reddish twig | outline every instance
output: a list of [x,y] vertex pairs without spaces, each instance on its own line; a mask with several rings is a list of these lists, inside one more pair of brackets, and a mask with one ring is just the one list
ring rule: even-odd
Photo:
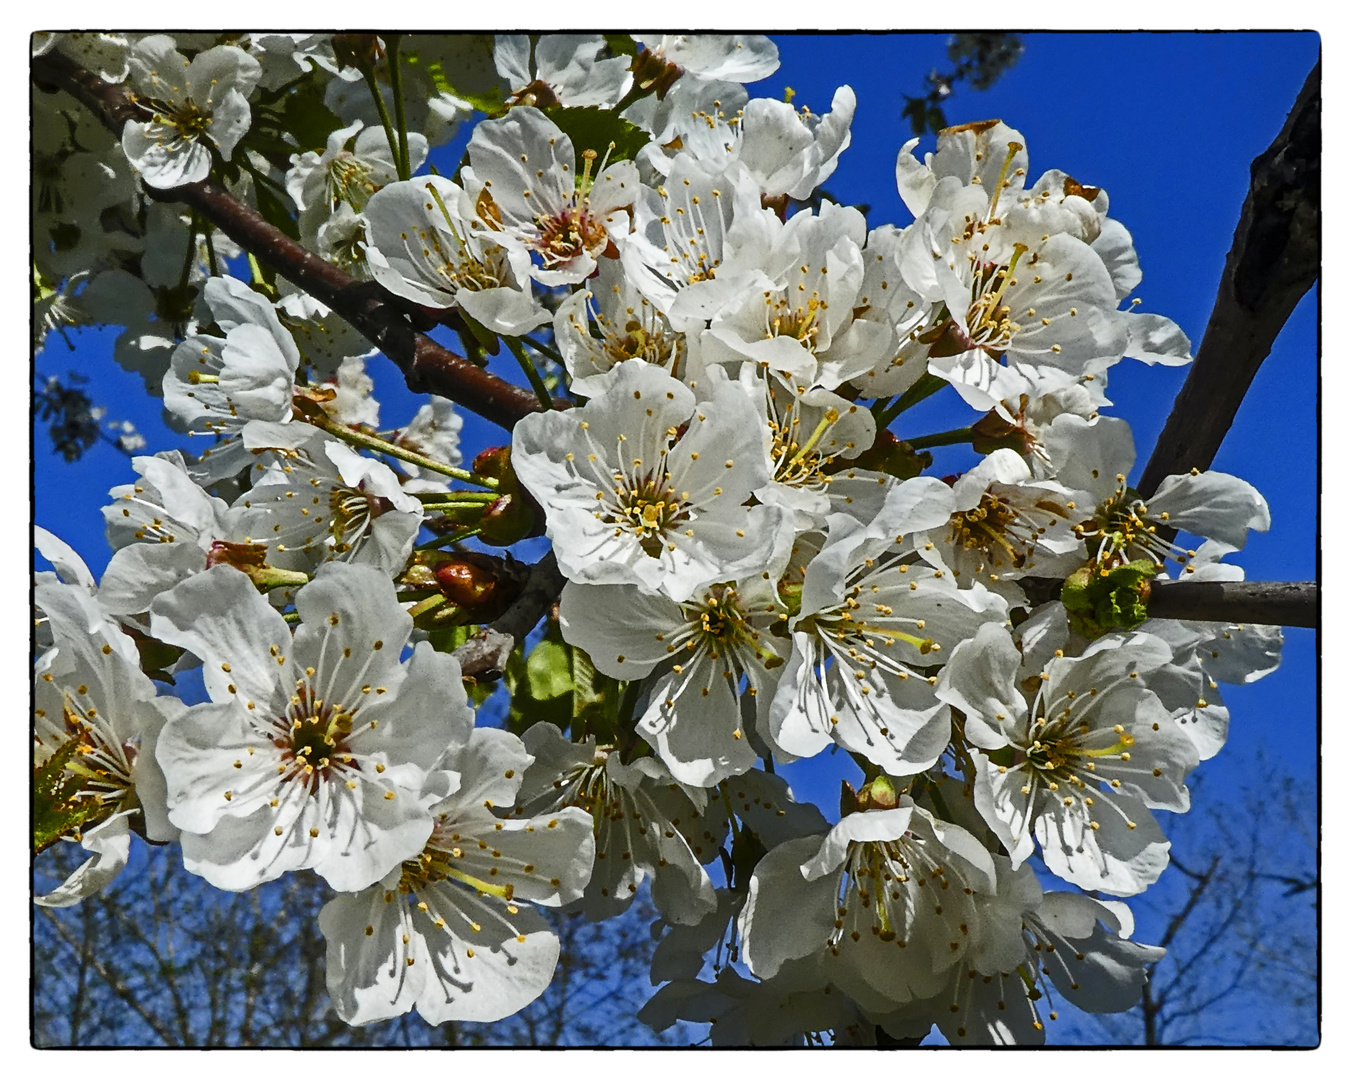
[[[145,189],[151,199],[184,203],[279,274],[340,314],[402,370],[410,390],[441,395],[508,429],[523,416],[542,409],[533,392],[500,379],[413,329],[403,311],[376,286],[358,281],[300,245],[210,180],[163,190]],[[109,83],[54,51],[33,61],[32,71],[35,81],[60,87],[85,104],[104,125],[119,136],[127,121],[141,118],[123,86]]]

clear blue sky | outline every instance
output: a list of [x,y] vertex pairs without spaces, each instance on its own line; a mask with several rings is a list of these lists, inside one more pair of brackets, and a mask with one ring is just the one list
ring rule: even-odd
[[[1317,34],[1206,33],[1027,34],[1025,54],[1017,66],[987,93],[961,88],[945,103],[950,124],[998,117],[1024,133],[1034,176],[1053,166],[1110,193],[1112,214],[1132,232],[1144,272],[1142,309],[1170,316],[1199,344],[1248,183],[1249,164],[1272,141],[1319,53]],[[1300,304],[1255,381],[1214,466],[1252,481],[1271,503],[1272,530],[1253,535],[1238,559],[1253,580],[1307,580],[1316,575],[1317,305],[1312,293]],[[925,71],[947,68],[943,34],[778,37],[783,67],[750,92],[775,96],[792,86],[796,103],[825,111],[837,86],[848,81],[859,97],[852,144],[826,188],[840,202],[870,204],[869,225],[909,223],[894,186],[895,154],[910,132],[900,115],[905,93],[920,95]],[[1310,816],[1315,810],[1317,688],[1313,630],[1289,630],[1282,668],[1249,688],[1223,687],[1233,718],[1228,747],[1203,767],[1210,799],[1250,781],[1259,749],[1307,786]],[[35,520],[73,545],[98,574],[109,558],[99,512],[109,487],[131,479],[130,463],[110,447],[97,446],[75,465],[53,456],[45,430],[37,431],[34,445]],[[154,451],[185,443],[159,423],[159,404],[141,393],[139,380],[112,365],[108,330],[72,333],[73,353],[56,337],[36,360],[39,374],[88,374],[90,392],[114,417],[135,419]],[[1109,395],[1135,431],[1140,472],[1187,371],[1123,362],[1111,371]],[[793,770],[793,781],[835,818],[839,775],[850,763],[840,754],[824,765]],[[393,367],[378,359],[371,364],[386,427],[403,422],[417,406]],[[904,435],[969,423],[970,412],[940,399],[907,415]],[[471,421],[465,427],[469,453],[506,437],[499,429]],[[432,159],[447,173],[458,160],[464,137]],[[494,364],[505,377],[520,380],[506,352]],[[941,472],[968,465],[956,449]]]

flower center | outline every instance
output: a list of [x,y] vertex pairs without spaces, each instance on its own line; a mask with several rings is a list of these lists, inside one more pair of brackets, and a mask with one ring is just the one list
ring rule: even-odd
[[547,270],[604,246],[608,235],[604,222],[593,216],[587,206],[573,205],[551,216],[541,216],[534,219],[540,234],[533,244]]
[[381,186],[372,179],[373,167],[348,151],[342,151],[329,163],[327,175],[327,187],[331,205],[334,209],[340,201],[345,201],[358,213],[363,211],[369,199]]
[[468,846],[472,842],[457,833],[452,832],[444,815],[435,823],[432,834],[422,852],[416,858],[402,862],[400,879],[396,887],[398,892],[405,894],[415,893],[429,885],[455,879],[482,894],[492,895],[510,902],[514,895],[514,885],[491,883],[464,871],[456,865],[457,860],[463,859],[465,853],[463,845]]
[[1195,550],[1186,549],[1158,535],[1159,525],[1148,517],[1148,505],[1131,489],[1127,488],[1124,474],[1117,474],[1118,487],[1113,495],[1102,503],[1091,520],[1074,527],[1075,535],[1098,544],[1093,560],[1101,564],[1104,575],[1112,565],[1127,561],[1133,549],[1152,558],[1160,572],[1170,559],[1185,565],[1196,555]]
[[187,140],[196,140],[208,131],[211,121],[211,114],[204,111],[189,98],[178,105],[154,99],[141,99],[139,103],[143,108],[151,113],[152,123],[173,127],[181,138]]
[[306,676],[297,681],[296,688],[283,718],[283,723],[289,723],[289,733],[275,736],[273,742],[282,752],[283,764],[290,780],[302,776],[307,780],[328,779],[336,763],[346,764],[351,762],[353,756],[346,742],[352,731],[354,711],[337,702],[325,701],[318,697],[311,682],[313,669],[307,669]]
[[1013,275],[1022,255],[1027,249],[1025,245],[1015,243],[1013,256],[1008,265],[982,264],[977,266],[971,285],[972,301],[965,316],[966,332],[973,346],[984,348],[990,352],[1001,352],[1007,349],[1020,325],[1011,319],[1011,307],[1003,302],[1004,294],[1009,285],[1017,282]]
[[636,535],[644,552],[654,558],[660,554],[664,533],[688,519],[688,508],[669,486],[664,470],[659,477],[646,477],[640,480],[627,481],[622,475],[616,475],[615,495],[618,505],[608,518],[610,522]]
[[820,449],[819,445],[824,435],[839,418],[839,412],[833,408],[827,409],[804,442],[801,438],[801,416],[796,398],[787,417],[771,418],[769,424],[772,440],[771,455],[775,465],[774,479],[779,483],[799,487],[816,486],[829,482],[823,471],[834,459],[835,455],[826,453]]

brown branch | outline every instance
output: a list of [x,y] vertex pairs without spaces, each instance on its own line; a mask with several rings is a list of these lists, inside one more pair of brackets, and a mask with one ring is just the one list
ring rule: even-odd
[[1299,300],[1315,282],[1319,269],[1321,61],[1310,73],[1279,135],[1267,150],[1252,163],[1250,188],[1221,279],[1217,298],[1196,357],[1137,487],[1147,499],[1167,476],[1209,468],[1261,363]]
[[[1316,628],[1319,617],[1319,591],[1317,582],[1214,582],[1170,581],[1153,583],[1148,602],[1148,615],[1153,618],[1229,623],[1247,623]],[[1020,581],[1030,603],[1036,605],[1058,599],[1063,580],[1050,578],[1027,578]]]
[[[356,282],[348,274],[299,245],[217,184],[208,180],[164,190],[144,189],[150,199],[183,203],[277,272],[342,316],[401,369],[410,390],[441,395],[508,429],[523,416],[542,409],[533,392],[500,379],[414,330],[401,308],[373,284]],[[32,61],[33,80],[60,87],[85,104],[108,129],[118,136],[128,120],[141,118],[124,87],[108,83],[55,51]]]
[[1316,582],[1200,582],[1180,581],[1154,586],[1148,605],[1149,617],[1157,618],[1234,623],[1251,623],[1313,628],[1319,624],[1319,590]]

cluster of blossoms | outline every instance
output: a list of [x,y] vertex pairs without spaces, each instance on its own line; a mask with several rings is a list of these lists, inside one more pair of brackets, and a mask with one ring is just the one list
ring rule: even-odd
[[[860,210],[812,197],[848,149],[856,96],[841,86],[823,116],[745,90],[777,69],[775,46],[762,36],[411,38],[338,37],[84,34],[34,39],[132,92],[120,143],[64,92],[35,94],[35,220],[40,332],[88,321],[125,325],[116,357],[143,375],[197,450],[139,457],[104,511],[113,556],[99,582],[64,543],[39,529],[38,605],[35,786],[51,813],[41,843],[80,842],[90,859],[39,904],[69,905],[105,886],[129,860],[130,833],[180,844],[185,867],[223,890],[244,890],[308,867],[337,893],[320,914],[333,1007],[356,1025],[416,1010],[428,1021],[501,1019],[535,1000],[552,978],[560,947],[539,905],[605,919],[626,910],[645,880],[662,920],[646,1022],[714,1021],[715,1044],[849,1043],[941,1031],[951,1043],[1039,1043],[1058,997],[1089,1011],[1129,1009],[1162,950],[1134,942],[1127,904],[1167,868],[1169,845],[1154,811],[1188,810],[1187,773],[1223,746],[1228,720],[1217,683],[1255,680],[1279,663],[1279,629],[1146,619],[1142,597],[1155,578],[1239,579],[1224,559],[1270,521],[1263,498],[1242,479],[1211,472],[1170,477],[1146,499],[1126,483],[1136,455],[1128,424],[1103,412],[1115,363],[1186,364],[1190,346],[1176,324],[1126,303],[1142,276],[1128,231],[1108,215],[1107,193],[1053,169],[1033,179],[1022,135],[997,120],[945,130],[923,162],[902,147],[895,179],[913,224],[869,226]],[[504,341],[554,408],[524,416],[504,446],[462,464],[460,415],[436,396],[401,428],[382,429],[365,362],[376,352],[342,317],[280,278],[230,276],[239,250],[208,226],[144,194],[208,178],[289,224],[309,250],[494,351]],[[595,676],[599,720],[535,723],[529,680],[514,678],[513,731],[478,723],[456,650],[522,592],[519,565],[466,544],[506,547],[544,532],[564,580],[545,643]],[[834,822],[793,795],[775,767],[839,749],[864,771]],[[906,429],[906,410],[947,387],[972,410],[968,428],[929,436]],[[475,107],[486,108],[456,176],[417,171]],[[960,477],[929,477],[924,447],[962,441],[980,456]],[[200,665],[206,700],[188,706],[150,681]],[[286,103],[301,92],[336,122],[329,131],[291,129]]]

